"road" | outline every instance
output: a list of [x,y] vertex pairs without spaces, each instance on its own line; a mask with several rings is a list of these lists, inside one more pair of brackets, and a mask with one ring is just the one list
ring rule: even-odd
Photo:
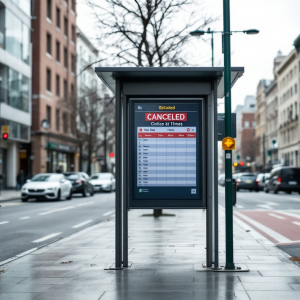
[[[300,195],[297,193],[290,194],[280,193],[277,194],[260,192],[259,193],[242,190],[242,191],[237,192],[237,203],[234,209],[234,215],[263,235],[271,241],[291,255],[300,257]],[[220,205],[224,207],[225,201],[225,191],[224,187],[219,186],[219,198]]]
[[0,262],[36,247],[44,245],[67,236],[80,230],[97,223],[110,217],[114,214],[115,203],[114,202],[114,193],[97,193],[92,196],[85,197],[74,195],[72,200],[50,201],[37,201],[33,200],[24,203],[20,200],[10,201],[1,203],[0,214]]

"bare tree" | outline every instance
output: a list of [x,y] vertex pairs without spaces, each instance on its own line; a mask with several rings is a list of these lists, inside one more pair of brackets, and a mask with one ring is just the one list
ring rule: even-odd
[[178,66],[190,64],[186,58],[192,56],[186,52],[189,39],[189,31],[198,28],[203,28],[216,20],[210,17],[203,16],[199,10],[198,1],[190,0],[129,0],[125,1],[119,0],[86,0],[87,4],[92,8],[95,17],[97,21],[99,32],[98,40],[101,48],[101,55],[106,57],[113,64],[142,67],[148,67],[157,66],[161,67],[168,66]]

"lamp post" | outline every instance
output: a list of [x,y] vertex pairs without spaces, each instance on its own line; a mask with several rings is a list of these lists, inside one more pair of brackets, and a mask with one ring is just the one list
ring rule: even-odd
[[[207,31],[201,30],[197,30],[190,32],[190,35],[193,36],[201,36],[205,34],[211,34],[211,40],[212,58],[212,68],[214,65],[214,33],[222,33],[223,35],[223,31],[212,31],[209,27]],[[235,33],[244,33],[249,35],[258,34],[259,32],[258,30],[254,29],[248,29],[250,30],[236,31],[230,31],[230,34]]]
[[49,165],[50,158],[49,160],[49,138],[50,134],[49,129],[50,129],[50,125],[47,119],[44,119],[41,123],[41,127],[47,130],[47,156],[46,160],[47,172],[51,171],[50,170]]

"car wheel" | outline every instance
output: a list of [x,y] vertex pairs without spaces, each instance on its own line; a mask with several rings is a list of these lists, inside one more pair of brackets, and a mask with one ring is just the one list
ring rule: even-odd
[[259,192],[261,190],[257,189],[256,192]]
[[21,198],[22,202],[27,202],[28,200],[28,198],[22,198],[22,200]]
[[59,189],[58,192],[56,200],[59,201],[61,200],[61,192]]
[[94,194],[93,186],[91,189],[90,196],[93,196]]
[[72,189],[70,189],[70,192],[68,198],[67,196],[67,200],[71,200],[72,198]]
[[86,197],[87,195],[87,191],[85,186],[84,186],[82,195],[84,196],[82,197]]
[[111,184],[109,192],[111,193],[112,191],[112,186]]
[[269,193],[269,190],[266,188],[264,189],[265,193]]
[[276,187],[274,190],[274,194],[278,194],[278,189]]

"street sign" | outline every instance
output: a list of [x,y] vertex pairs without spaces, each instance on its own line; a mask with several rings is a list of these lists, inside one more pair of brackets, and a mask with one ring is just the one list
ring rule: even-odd
[[222,150],[234,150],[235,148],[235,142],[234,138],[230,137],[225,137],[222,141]]
[[7,125],[2,125],[2,135],[5,133],[9,134],[9,126]]
[[131,102],[131,109],[132,121],[130,125],[132,142],[129,143],[132,156],[130,174],[134,174],[131,186],[131,194],[129,202],[129,208],[138,207],[205,207],[203,199],[203,190],[202,169],[203,163],[201,162],[202,152],[200,145],[202,134],[200,127],[202,116],[202,100],[186,102],[183,103],[179,101],[170,102],[166,101],[162,102],[151,100],[144,102],[135,100]]
[[[218,141],[222,141],[222,139],[226,136],[225,133],[225,114],[223,113],[218,113]],[[236,113],[232,113],[231,116],[232,123],[231,124],[231,136],[234,138],[236,138]]]

